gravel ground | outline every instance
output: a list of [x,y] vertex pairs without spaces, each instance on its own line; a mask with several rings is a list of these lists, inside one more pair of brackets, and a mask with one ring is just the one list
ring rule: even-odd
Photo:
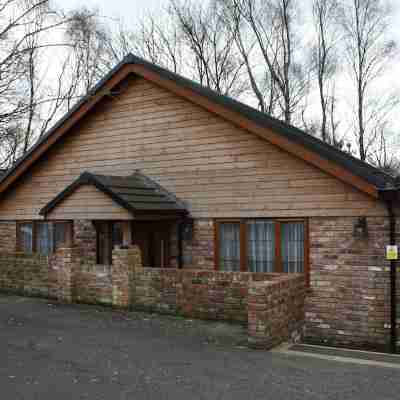
[[245,347],[246,332],[241,326],[191,320],[132,312],[117,312],[109,309],[90,306],[58,305],[42,300],[0,295],[0,400],[26,399],[55,400],[73,399],[114,400],[171,399],[176,400],[201,399],[236,400],[269,399],[273,400],[310,399],[370,400],[400,399],[400,370],[356,365],[262,351],[251,350]]

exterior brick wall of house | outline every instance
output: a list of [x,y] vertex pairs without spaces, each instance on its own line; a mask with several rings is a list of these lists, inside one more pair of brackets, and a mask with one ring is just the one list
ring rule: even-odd
[[367,219],[368,238],[355,238],[353,231],[356,218],[311,218],[309,223],[310,245],[310,286],[306,302],[306,322],[305,339],[309,342],[360,348],[368,348],[386,350],[390,339],[390,281],[389,264],[385,259],[385,247],[389,242],[389,219],[382,217],[371,217]]
[[[183,266],[185,269],[192,268],[210,270],[214,270],[214,221],[211,219],[194,219],[192,240],[183,240]],[[170,265],[172,268],[177,267],[178,248],[177,231],[177,226],[174,224],[171,228]]]

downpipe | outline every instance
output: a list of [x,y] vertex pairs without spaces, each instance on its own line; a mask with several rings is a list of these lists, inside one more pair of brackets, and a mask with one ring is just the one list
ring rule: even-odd
[[[391,318],[390,324],[391,328],[390,345],[390,352],[396,355],[397,351],[397,287],[397,272],[396,270],[397,264],[395,260],[390,260],[390,290],[391,312]],[[389,200],[387,203],[389,216],[390,230],[390,245],[396,245],[396,222],[395,215],[393,209],[393,201]]]

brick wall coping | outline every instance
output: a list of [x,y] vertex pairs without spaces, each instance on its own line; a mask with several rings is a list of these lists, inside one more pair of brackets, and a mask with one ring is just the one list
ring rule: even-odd
[[243,272],[221,271],[198,269],[188,269],[166,268],[141,267],[142,273],[167,274],[178,274],[190,277],[206,278],[210,278],[210,277],[223,280],[228,278],[232,280],[247,281],[258,282],[263,285],[267,282],[280,282],[291,281],[294,279],[305,279],[303,274],[270,273],[250,272]]

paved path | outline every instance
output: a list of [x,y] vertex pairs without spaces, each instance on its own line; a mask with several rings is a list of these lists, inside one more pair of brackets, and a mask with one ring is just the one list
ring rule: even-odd
[[250,350],[238,345],[244,337],[240,328],[236,327],[232,330],[225,325],[135,313],[120,313],[94,307],[52,305],[45,301],[0,295],[0,400],[35,399],[39,400],[90,399],[130,400],[157,399],[189,400],[193,399],[222,400],[274,400],[309,399],[396,400],[400,398],[400,371],[396,369],[362,366],[283,354]]

